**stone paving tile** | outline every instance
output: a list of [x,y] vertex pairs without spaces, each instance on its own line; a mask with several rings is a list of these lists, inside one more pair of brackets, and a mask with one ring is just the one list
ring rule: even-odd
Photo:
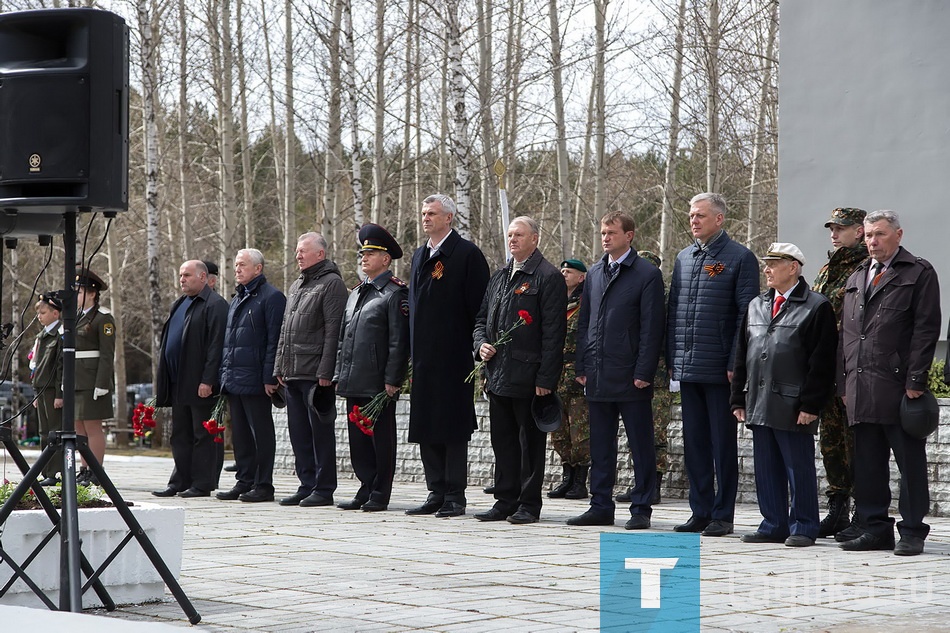
[[[585,502],[546,499],[542,522],[527,526],[479,523],[470,515],[491,506],[492,500],[473,489],[466,516],[443,520],[402,514],[425,498],[422,484],[397,483],[390,511],[382,513],[345,512],[334,508],[286,508],[273,504],[250,504],[209,499],[157,499],[148,492],[163,488],[171,468],[171,460],[106,460],[106,465],[128,500],[186,507],[182,586],[203,617],[201,630],[209,633],[343,631],[591,631],[599,629],[599,533],[622,533],[627,508],[618,508],[615,527],[572,528],[562,522],[586,510]],[[742,544],[738,534],[754,531],[761,519],[754,505],[737,507],[736,534],[721,538],[702,538],[702,631],[823,631],[863,633],[886,622],[893,629],[950,630],[946,616],[950,592],[950,575],[945,574],[950,548],[950,519],[934,519],[924,556],[902,559],[886,552],[844,553],[830,538],[807,550]],[[165,603],[127,606],[106,616],[189,626],[177,603],[168,594]],[[666,500],[654,510],[652,532],[666,532],[691,515],[683,500]],[[297,489],[294,477],[277,476],[278,495]],[[350,494],[356,485],[344,479],[340,488]]]

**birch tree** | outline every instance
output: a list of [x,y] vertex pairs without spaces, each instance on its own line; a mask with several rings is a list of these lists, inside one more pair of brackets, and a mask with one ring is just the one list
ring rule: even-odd
[[707,192],[717,192],[719,187],[719,114],[718,110],[719,96],[719,50],[720,36],[719,13],[719,0],[709,0],[706,45],[705,53],[706,57],[707,84],[706,97],[706,130]]
[[549,0],[549,11],[553,92],[552,97],[555,110],[556,147],[558,185],[558,202],[561,231],[561,259],[571,257],[573,240],[571,226],[571,207],[570,203],[569,162],[561,64],[561,42],[557,0]]
[[683,71],[684,51],[684,37],[686,26],[686,0],[679,0],[673,55],[673,77],[670,96],[670,117],[667,144],[667,155],[664,173],[663,196],[659,245],[661,259],[665,262],[672,262],[675,252],[672,246],[672,223],[674,211],[675,181],[680,125],[680,107]]
[[361,164],[362,156],[359,141],[359,122],[357,102],[357,76],[351,0],[343,0],[343,32],[342,53],[345,69],[343,81],[347,100],[348,120],[350,126],[351,152],[351,176],[350,183],[352,191],[355,223],[358,227],[364,223],[363,210],[363,193],[361,171]]
[[761,63],[761,81],[757,111],[757,120],[754,134],[752,167],[749,191],[749,205],[746,238],[746,245],[755,252],[761,252],[758,244],[761,231],[762,184],[761,177],[764,167],[767,134],[766,125],[770,104],[772,80],[772,70],[775,40],[778,32],[778,0],[767,0],[769,10],[768,27],[765,48]]

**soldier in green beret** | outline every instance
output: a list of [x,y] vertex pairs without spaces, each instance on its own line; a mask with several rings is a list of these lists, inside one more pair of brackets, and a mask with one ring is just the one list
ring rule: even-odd
[[[847,410],[839,397],[831,400],[821,412],[819,445],[828,484],[829,513],[820,523],[819,537],[832,536],[848,527],[853,480],[852,474],[853,434],[848,424]],[[824,226],[829,229],[833,248],[829,253],[829,261],[821,269],[816,277],[812,289],[828,298],[834,310],[839,331],[841,326],[841,317],[846,280],[869,255],[864,240],[864,219],[867,211],[856,208],[835,208]]]
[[564,366],[557,392],[563,402],[562,425],[551,435],[552,443],[562,462],[562,482],[547,494],[551,498],[586,499],[588,495],[587,478],[590,465],[590,433],[588,409],[583,387],[575,379],[574,361],[576,350],[576,334],[587,267],[583,262],[577,259],[567,259],[561,263],[560,270],[566,281],[568,297],[567,312],[567,331],[564,348]]

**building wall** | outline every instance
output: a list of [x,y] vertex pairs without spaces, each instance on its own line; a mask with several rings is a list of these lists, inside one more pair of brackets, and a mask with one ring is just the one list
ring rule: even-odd
[[[902,244],[913,253],[934,263],[945,288],[950,288],[950,259],[942,256],[948,236],[944,183],[950,171],[950,127],[947,123],[950,103],[947,62],[950,57],[950,41],[945,32],[950,20],[950,3],[943,0],[915,0],[907,3],[888,0],[794,0],[781,3],[779,83],[779,240],[797,243],[807,257],[806,277],[811,280],[825,260],[830,243],[824,223],[833,207],[850,206],[868,210],[891,209],[900,214],[905,233]],[[950,315],[950,293],[942,293],[943,315]]]

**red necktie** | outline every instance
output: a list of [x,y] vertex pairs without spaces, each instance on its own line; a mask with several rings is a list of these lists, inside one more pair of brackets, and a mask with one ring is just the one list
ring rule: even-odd
[[885,266],[881,263],[876,263],[875,268],[878,272],[873,278],[872,282],[872,286],[875,287],[879,284],[882,277],[885,271]]
[[783,295],[778,295],[775,299],[772,312],[773,319],[779,312],[786,299]]

